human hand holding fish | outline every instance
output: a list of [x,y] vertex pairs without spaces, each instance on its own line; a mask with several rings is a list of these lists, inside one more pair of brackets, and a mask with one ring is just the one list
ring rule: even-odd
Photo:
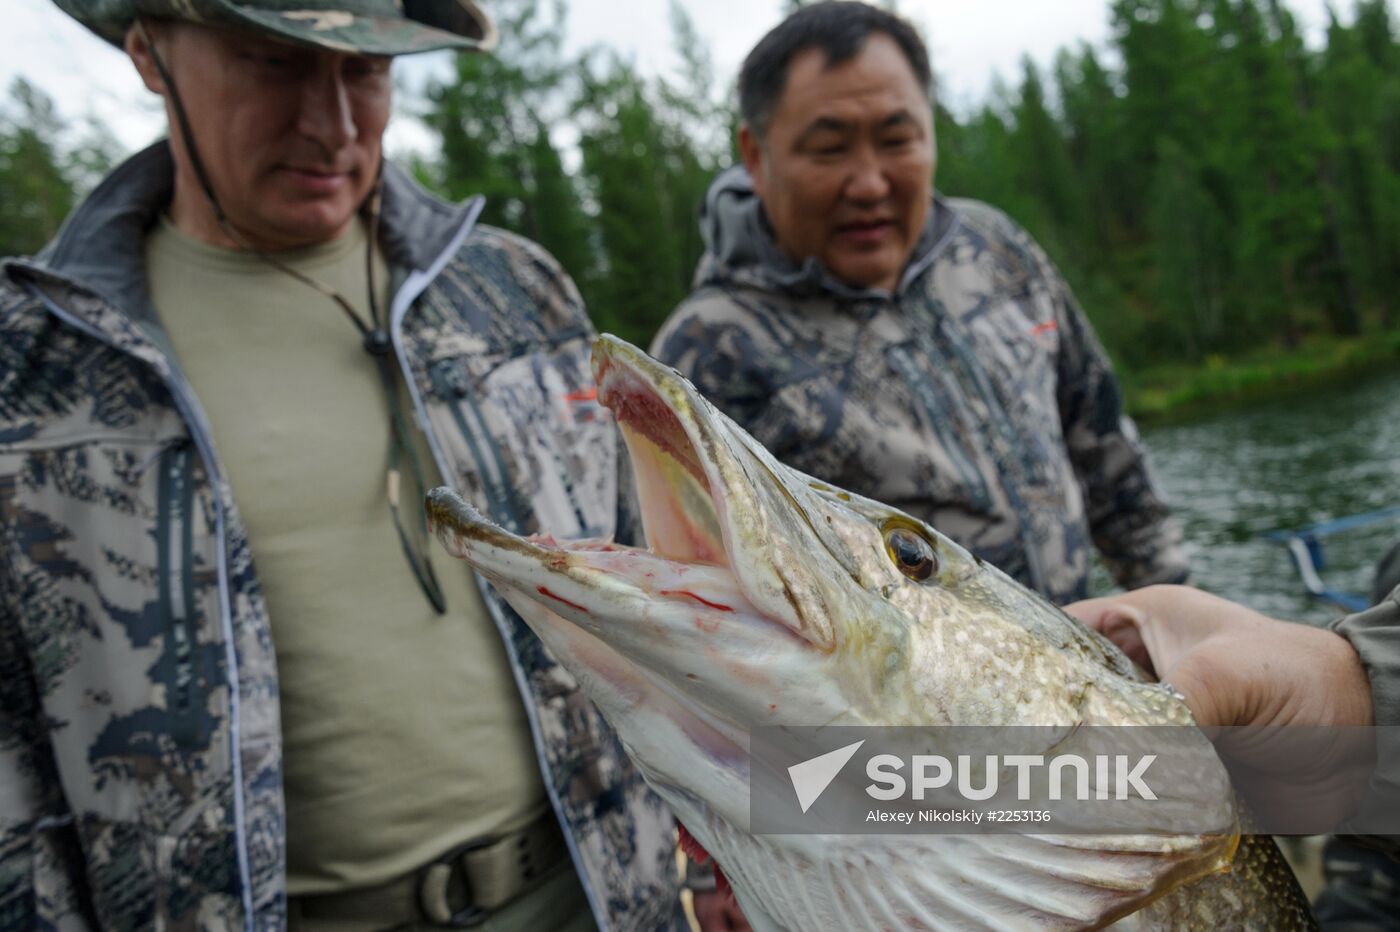
[[509,533],[446,488],[428,495],[429,520],[441,543],[492,582],[605,715],[642,775],[725,874],[747,919],[758,932],[833,928],[857,930],[1102,928],[1195,930],[1315,928],[1305,899],[1270,838],[1243,834],[1244,814],[1214,753],[1186,778],[1161,780],[1160,801],[1139,810],[1141,821],[1115,831],[1023,830],[1017,833],[889,834],[821,830],[792,833],[755,831],[750,794],[760,768],[754,736],[766,728],[794,736],[841,725],[974,730],[1042,726],[1046,753],[1092,731],[1150,734],[1131,725],[1191,729],[1191,711],[1176,692],[1148,680],[1114,645],[928,526],[886,505],[831,487],[784,465],[699,395],[679,374],[618,339],[604,336],[593,347],[599,401],[613,412],[633,462],[647,548],[631,548],[600,540],[564,542]]
[[1066,611],[1109,638],[1139,666],[1181,692],[1199,726],[1245,726],[1302,725],[1367,726],[1375,724],[1367,676],[1357,654],[1347,640],[1331,631],[1274,619],[1214,595],[1187,586],[1154,586],[1108,597],[1083,601],[1067,606]]
[[[1277,620],[1214,595],[1187,586],[1156,586],[1068,605],[1065,610],[1110,639],[1143,669],[1180,692],[1199,727],[1223,729],[1215,746],[1232,770],[1272,774],[1271,780],[1237,779],[1237,785],[1263,787],[1264,791],[1247,797],[1256,814],[1268,821],[1276,812],[1307,807],[1317,822],[1317,831],[1326,831],[1347,818],[1362,799],[1375,764],[1374,748],[1367,740],[1367,727],[1375,724],[1369,681],[1357,653],[1346,639],[1329,630]],[[1313,753],[1299,750],[1305,740]]]

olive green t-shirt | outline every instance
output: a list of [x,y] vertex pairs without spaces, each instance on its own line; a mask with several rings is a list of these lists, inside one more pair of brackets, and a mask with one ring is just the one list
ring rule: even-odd
[[[428,550],[449,604],[446,616],[435,614],[406,562],[387,503],[385,473],[390,415],[377,370],[344,312],[326,296],[251,254],[212,246],[185,236],[167,219],[149,235],[145,251],[152,298],[181,365],[209,417],[216,447],[240,508],[270,618],[280,680],[288,843],[288,892],[293,895],[331,892],[384,882],[402,875],[467,839],[510,830],[527,822],[547,805],[524,710],[501,643],[467,567],[432,544]],[[333,287],[367,317],[366,226],[360,221],[331,243],[277,254],[281,261]],[[416,491],[405,481],[400,509],[406,524],[415,519]],[[387,308],[387,269],[375,249],[380,308]],[[431,486],[439,477],[421,437],[418,446]]]

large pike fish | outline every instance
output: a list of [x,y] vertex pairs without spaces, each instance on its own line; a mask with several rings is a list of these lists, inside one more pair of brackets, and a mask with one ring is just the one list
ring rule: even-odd
[[1270,838],[1244,835],[1228,781],[1172,788],[1182,802],[1212,814],[1219,828],[1198,834],[762,835],[749,831],[750,730],[764,725],[1190,725],[1190,713],[1177,694],[1144,678],[1110,643],[929,527],[894,509],[821,483],[781,464],[673,371],[620,340],[604,336],[595,345],[593,363],[600,402],[611,409],[625,438],[636,475],[647,549],[624,548],[605,541],[557,542],[546,536],[525,539],[503,530],[445,488],[428,495],[429,520],[442,544],[490,579],[599,707],[648,781],[720,867],[755,930],[1099,928],[1219,930],[1312,928],[1311,913],[1293,877]]

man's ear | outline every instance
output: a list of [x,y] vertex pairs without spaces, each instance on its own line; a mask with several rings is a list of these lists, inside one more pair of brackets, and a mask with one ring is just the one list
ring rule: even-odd
[[[152,56],[151,43],[157,41],[157,27],[148,24],[144,30],[135,21],[127,30],[124,41],[124,49],[131,59],[147,89],[154,94],[165,95],[165,84]],[[164,57],[168,63],[168,50]]]
[[762,199],[766,180],[764,176],[764,155],[761,140],[746,121],[739,128],[737,141],[740,154],[757,195]]

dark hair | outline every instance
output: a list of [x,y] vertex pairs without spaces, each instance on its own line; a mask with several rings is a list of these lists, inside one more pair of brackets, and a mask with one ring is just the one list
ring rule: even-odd
[[767,33],[746,57],[739,74],[740,113],[743,119],[760,138],[764,136],[776,105],[785,88],[790,63],[797,54],[816,47],[825,53],[827,68],[841,64],[859,54],[871,33],[883,33],[893,39],[903,53],[926,96],[931,94],[932,78],[928,55],[924,43],[909,23],[886,10],[861,2],[846,0],[829,0],[800,8]]

